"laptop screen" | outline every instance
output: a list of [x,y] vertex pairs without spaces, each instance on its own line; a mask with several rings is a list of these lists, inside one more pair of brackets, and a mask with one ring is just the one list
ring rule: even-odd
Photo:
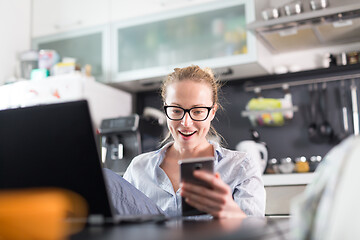
[[58,187],[68,189],[78,193],[88,201],[90,214],[100,214],[106,217],[111,217],[111,210],[105,186],[99,155],[97,150],[96,143],[88,106],[86,101],[71,102],[45,105],[0,111],[0,189],[12,189],[38,187]]

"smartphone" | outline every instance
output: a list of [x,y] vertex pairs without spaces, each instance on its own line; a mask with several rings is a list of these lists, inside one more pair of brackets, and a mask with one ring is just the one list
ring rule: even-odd
[[[194,158],[179,160],[178,163],[180,166],[180,181],[183,182],[188,182],[199,185],[207,187],[210,187],[207,183],[200,180],[194,177],[193,172],[195,170],[202,170],[206,171],[210,173],[214,173],[214,164],[215,158],[213,157],[203,157],[201,158]],[[185,216],[189,216],[206,214],[208,213],[202,212],[186,203],[184,198],[182,198],[182,215]]]

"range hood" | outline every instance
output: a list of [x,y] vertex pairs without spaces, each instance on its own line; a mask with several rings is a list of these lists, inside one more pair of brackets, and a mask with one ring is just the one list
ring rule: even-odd
[[[360,42],[360,2],[339,6],[335,6],[315,11],[306,11],[297,15],[287,16],[282,16],[276,19],[256,21],[247,25],[247,28],[255,33],[266,45],[273,53],[287,52],[297,50],[336,45],[356,42]],[[337,2],[341,5],[341,0]]]

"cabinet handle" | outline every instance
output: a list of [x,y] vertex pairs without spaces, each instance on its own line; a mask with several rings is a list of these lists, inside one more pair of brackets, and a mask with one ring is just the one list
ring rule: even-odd
[[82,21],[80,20],[74,22],[73,23],[63,24],[56,24],[55,23],[54,28],[58,30],[62,29],[66,29],[71,27],[76,26],[82,25]]

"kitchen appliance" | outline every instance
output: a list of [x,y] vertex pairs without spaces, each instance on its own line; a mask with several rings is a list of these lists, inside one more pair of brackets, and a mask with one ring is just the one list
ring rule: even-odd
[[131,161],[135,156],[141,154],[141,142],[139,130],[139,115],[134,114],[129,116],[110,119],[104,119],[101,123],[100,129],[99,130],[101,138],[101,154],[103,165],[103,167],[110,169],[121,175],[123,175]]
[[159,148],[160,138],[163,133],[163,127],[156,121],[148,116],[140,116],[137,114],[133,114],[128,116],[108,119],[103,120],[99,129],[101,140],[101,151],[103,166],[112,170],[122,176],[133,158],[143,152],[147,152]]
[[256,161],[260,166],[262,174],[263,172],[264,174],[267,165],[268,157],[268,151],[266,147],[263,143],[259,143],[252,140],[244,140],[246,141],[242,141],[236,145],[236,150],[248,153],[252,160]]
[[[247,28],[257,34],[260,40],[264,42],[266,46],[274,53],[279,53],[305,49],[320,47],[340,45],[359,42],[360,36],[358,32],[360,21],[359,15],[360,11],[360,1],[333,1],[324,8],[321,0],[316,0],[321,4],[314,6],[317,10],[310,10],[308,5],[309,1],[300,1],[304,3],[303,9],[298,2],[298,7],[296,8],[293,2],[287,4],[289,9],[287,14],[284,9],[284,17],[280,17],[275,19],[265,20],[259,18],[254,22],[248,24]],[[302,9],[301,14],[296,14],[300,9]],[[274,1],[265,1],[268,2],[276,2]],[[288,13],[293,15],[288,16]]]
[[26,79],[30,79],[31,73],[33,69],[37,69],[38,67],[38,52],[34,50],[29,50],[31,51],[26,51],[20,54],[20,62],[21,74],[21,78]]

